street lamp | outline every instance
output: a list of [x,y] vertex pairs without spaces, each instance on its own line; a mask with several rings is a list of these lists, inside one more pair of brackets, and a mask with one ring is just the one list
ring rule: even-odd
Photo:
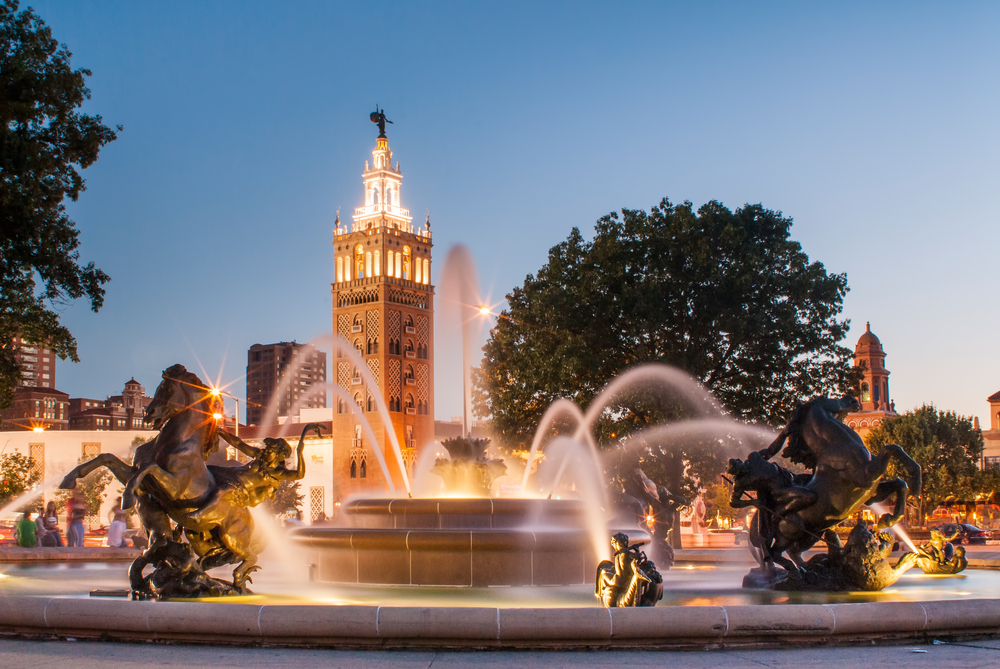
[[235,425],[235,429],[234,433],[237,438],[239,435],[239,398],[236,397],[225,391],[218,388],[211,388],[209,393],[216,397],[224,395],[234,400],[236,404]]

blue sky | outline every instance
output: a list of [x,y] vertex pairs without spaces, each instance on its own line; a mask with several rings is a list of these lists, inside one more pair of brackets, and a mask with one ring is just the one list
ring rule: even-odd
[[[90,2],[30,2],[74,54],[73,65],[92,69],[90,110],[126,128],[86,175],[89,190],[70,209],[82,232],[82,256],[111,274],[105,308],[95,316],[81,303],[66,308],[62,318],[78,338],[81,364],[58,363],[58,387],[73,396],[116,394],[133,374],[151,392],[162,369],[176,362],[239,379],[250,344],[312,337],[330,331],[331,231],[337,206],[345,213],[362,202],[360,173],[378,132],[366,117],[378,102],[391,120],[389,140],[404,173],[403,202],[417,217],[430,208],[435,242],[435,284],[448,248],[459,241],[472,249],[484,289],[499,299],[545,261],[547,251],[577,225],[589,236],[596,218],[623,207],[647,209],[661,199],[763,204],[795,219],[792,235],[812,258],[850,279],[844,314],[852,320],[851,347],[869,319],[888,353],[891,392],[900,411],[928,402],[987,420],[986,396],[1000,389],[1000,312],[993,301],[1000,236],[995,203],[999,175],[1000,5],[993,3],[530,3]],[[437,418],[460,414],[460,366],[445,354],[449,334],[438,324]]]

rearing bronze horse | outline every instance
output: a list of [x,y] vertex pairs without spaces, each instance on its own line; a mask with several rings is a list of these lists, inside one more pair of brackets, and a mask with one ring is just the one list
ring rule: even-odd
[[[855,514],[862,505],[871,505],[895,497],[894,510],[879,517],[878,528],[882,529],[893,525],[903,517],[908,493],[919,494],[921,485],[921,467],[897,445],[887,445],[874,457],[857,433],[839,420],[838,415],[846,411],[856,411],[860,408],[855,398],[846,396],[838,399],[820,397],[807,402],[796,409],[789,424],[769,447],[752,455],[747,461],[731,459],[729,470],[735,483],[732,501],[734,507],[757,506],[758,511],[751,533],[751,543],[761,550],[765,564],[777,562],[792,572],[804,565],[801,554],[825,536],[826,531]],[[783,456],[812,470],[812,474],[796,475],[777,465],[766,461],[778,453],[787,440]],[[882,480],[891,461],[896,461],[907,474],[908,482],[898,478]],[[753,500],[743,499],[743,493],[753,490],[758,496]]]
[[[181,365],[174,365],[163,372],[163,379],[146,411],[145,421],[160,431],[154,439],[136,448],[132,466],[110,454],[102,454],[70,471],[60,486],[71,489],[78,478],[102,466],[106,466],[125,487],[122,507],[129,508],[136,503],[142,523],[150,535],[149,547],[130,567],[130,583],[137,596],[147,596],[149,578],[142,575],[145,566],[176,557],[176,545],[184,534],[203,571],[229,563],[238,563],[231,586],[235,592],[244,592],[261,546],[255,540],[253,522],[245,505],[230,504],[206,518],[204,511],[219,494],[220,486],[230,488],[241,484],[241,468],[208,466],[205,459],[218,448],[219,431],[217,418],[222,412],[221,398]],[[301,460],[302,441],[300,437],[298,473],[293,478],[300,478],[304,471]],[[311,423],[303,431],[303,439],[307,429],[319,429]],[[202,582],[212,582],[202,572]]]

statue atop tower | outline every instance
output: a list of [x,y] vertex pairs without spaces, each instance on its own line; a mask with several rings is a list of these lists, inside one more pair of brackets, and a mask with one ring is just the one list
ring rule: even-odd
[[387,119],[384,113],[384,109],[380,110],[376,105],[376,111],[370,114],[370,118],[371,122],[377,124],[380,131],[379,138],[386,138],[385,129],[385,123],[393,124],[393,122]]

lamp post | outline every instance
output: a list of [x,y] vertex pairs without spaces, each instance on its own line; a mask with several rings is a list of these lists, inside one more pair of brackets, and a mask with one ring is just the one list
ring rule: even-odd
[[223,390],[216,388],[211,388],[210,393],[215,396],[225,396],[234,400],[236,404],[235,425],[234,436],[239,437],[239,400],[238,398]]

